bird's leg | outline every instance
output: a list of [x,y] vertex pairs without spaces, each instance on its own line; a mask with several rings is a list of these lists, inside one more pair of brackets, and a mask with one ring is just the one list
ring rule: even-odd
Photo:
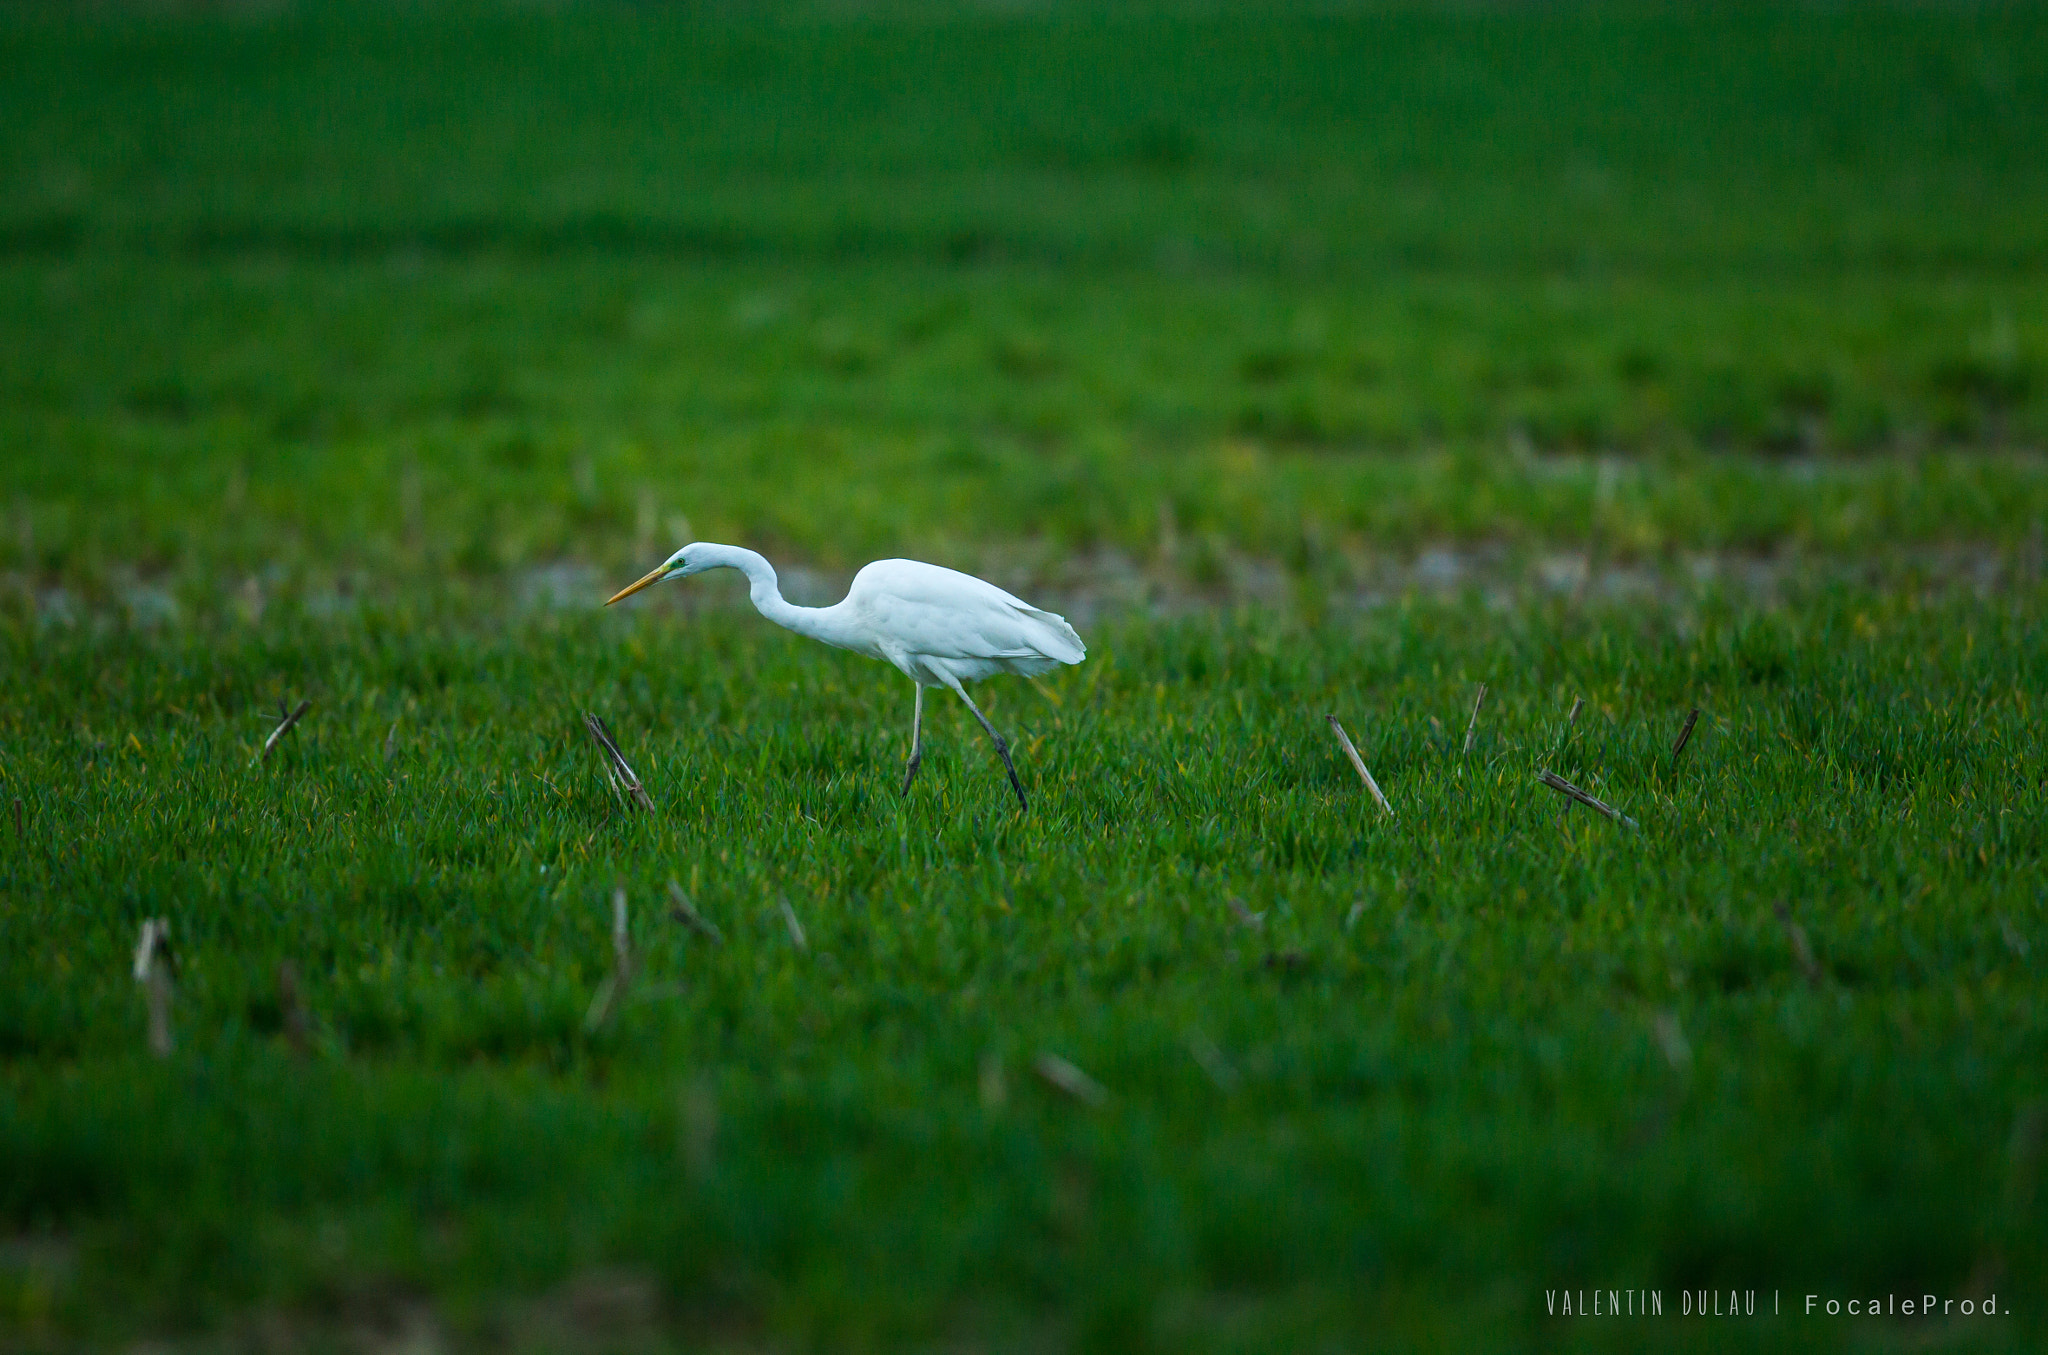
[[951,686],[991,738],[1007,770],[1010,782],[1020,803],[1020,808],[1028,810],[1028,802],[1014,767],[1007,742],[996,730],[968,695],[962,686],[956,682]]
[[915,699],[913,719],[912,746],[906,764],[901,793],[906,795],[921,764],[921,717],[924,685],[915,683]]

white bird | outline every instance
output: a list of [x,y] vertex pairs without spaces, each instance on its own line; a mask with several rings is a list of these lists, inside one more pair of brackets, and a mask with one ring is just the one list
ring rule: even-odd
[[939,566],[903,559],[876,561],[859,570],[842,602],[823,608],[798,607],[782,598],[773,566],[755,550],[712,543],[692,543],[607,601],[607,607],[653,584],[718,568],[736,568],[748,577],[752,604],[769,620],[800,634],[892,664],[916,683],[912,738],[901,790],[906,794],[921,763],[921,721],[924,689],[943,685],[958,695],[993,740],[1021,806],[1029,807],[1006,742],[967,694],[963,683],[1005,672],[1033,678],[1062,664],[1077,665],[1085,658],[1085,644],[1063,617],[1032,606],[982,579]]

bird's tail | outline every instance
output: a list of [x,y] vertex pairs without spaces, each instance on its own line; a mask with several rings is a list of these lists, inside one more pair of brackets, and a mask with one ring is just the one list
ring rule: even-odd
[[1036,648],[1048,658],[1063,664],[1080,664],[1086,656],[1086,646],[1073,628],[1062,616],[1043,610],[1026,606],[1019,610],[1037,624]]

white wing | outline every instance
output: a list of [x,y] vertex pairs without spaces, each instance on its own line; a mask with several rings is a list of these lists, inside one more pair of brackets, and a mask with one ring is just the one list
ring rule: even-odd
[[1086,656],[1084,643],[1062,616],[1033,607],[985,580],[938,566],[907,560],[885,560],[868,564],[854,579],[845,604],[858,613],[885,657],[915,679],[925,680],[919,669],[942,682],[945,672],[963,680],[1007,671],[1032,677],[1061,664],[1079,664]]

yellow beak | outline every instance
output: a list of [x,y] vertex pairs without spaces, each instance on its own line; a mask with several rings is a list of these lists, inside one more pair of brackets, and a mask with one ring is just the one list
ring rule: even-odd
[[607,600],[606,607],[614,604],[660,581],[668,571],[669,565],[665,562],[635,582],[620,590]]

